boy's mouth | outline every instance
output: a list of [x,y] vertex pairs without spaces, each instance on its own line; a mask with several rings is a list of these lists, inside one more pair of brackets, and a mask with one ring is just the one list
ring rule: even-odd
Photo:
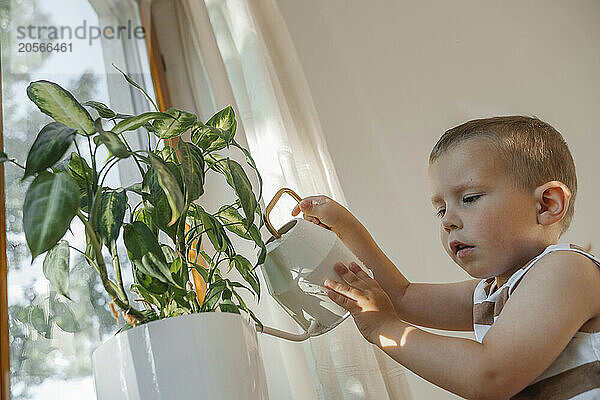
[[471,246],[456,240],[450,243],[450,248],[452,249],[453,253],[459,257],[461,257],[465,256],[471,252],[474,246]]

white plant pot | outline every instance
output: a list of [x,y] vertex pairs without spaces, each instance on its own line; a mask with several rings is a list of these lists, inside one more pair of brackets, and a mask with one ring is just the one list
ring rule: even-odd
[[264,366],[261,356],[254,323],[239,314],[212,312],[181,316],[151,322],[117,334],[96,349],[92,355],[95,386],[98,400],[189,400],[193,399],[230,400],[268,400]]

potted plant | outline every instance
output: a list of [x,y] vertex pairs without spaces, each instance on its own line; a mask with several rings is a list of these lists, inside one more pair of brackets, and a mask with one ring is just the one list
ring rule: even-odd
[[[235,141],[236,123],[233,109],[228,105],[203,124],[194,114],[173,108],[160,113],[149,95],[126,74],[119,70],[130,84],[140,90],[157,111],[134,115],[119,114],[97,101],[79,102],[67,91],[55,83],[41,80],[28,85],[27,94],[40,110],[54,120],[40,130],[27,156],[23,178],[34,177],[24,200],[23,221],[26,240],[33,259],[46,252],[42,270],[55,291],[70,300],[68,291],[69,255],[71,249],[80,252],[101,277],[102,284],[111,299],[113,312],[118,308],[127,321],[117,334],[97,349],[92,356],[98,399],[231,398],[266,399],[264,371],[252,319],[262,325],[240,296],[239,290],[246,290],[259,298],[260,288],[256,268],[265,261],[266,249],[259,231],[263,224],[263,214],[260,207],[262,180],[250,153]],[[235,192],[237,200],[211,212],[195,202],[204,194],[205,175],[211,172],[222,175]],[[109,187],[104,183],[108,172],[124,159],[132,159],[139,173],[139,182],[126,187]],[[129,290],[139,298],[131,299],[123,284],[117,241],[121,234],[133,269],[133,283]],[[257,197],[242,166],[219,152],[225,149],[240,150],[258,177],[259,187]],[[80,220],[85,227],[86,249],[77,249],[62,239],[74,220]],[[230,233],[252,242],[259,251],[256,265],[234,250]],[[158,138],[155,148],[133,150],[126,139],[136,129]],[[224,263],[241,273],[243,284],[226,278],[219,269]],[[100,146],[106,146],[110,155],[101,167],[96,155]],[[81,139],[91,155],[87,161],[80,150],[77,139]],[[207,237],[214,250],[209,254],[200,246]],[[0,162],[16,161],[0,152]],[[180,136],[190,131],[191,142],[184,141]],[[99,115],[94,120],[86,107]],[[161,148],[158,144],[167,140],[171,143]],[[73,144],[76,151],[66,154]]]

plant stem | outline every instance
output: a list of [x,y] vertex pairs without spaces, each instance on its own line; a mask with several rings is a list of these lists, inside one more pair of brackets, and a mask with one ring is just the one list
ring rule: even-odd
[[146,317],[139,311],[135,309],[121,300],[111,285],[110,285],[105,263],[101,251],[101,247],[94,231],[90,224],[78,210],[77,215],[84,224],[92,241],[92,244],[96,253],[98,264],[99,273],[104,287],[107,292],[113,301],[122,309],[125,314],[130,316],[139,322],[142,323],[146,321]]
[[122,132],[119,136],[120,136],[124,143],[128,151],[132,153],[132,156],[135,162],[142,177],[144,176],[144,172],[136,157],[136,155],[126,140]]
[[212,283],[212,278],[219,262],[220,262],[219,260],[221,253],[222,252],[218,252],[217,255],[218,255],[216,265],[213,261],[213,265],[212,265],[209,273],[207,285]]
[[102,174],[106,167],[107,168],[104,175],[100,181],[100,186],[102,186],[107,176],[109,171],[118,163],[119,159],[120,158],[115,157],[114,159],[107,162],[105,164],[101,169],[99,173],[98,172],[99,179]]
[[134,222],[133,221],[134,216],[135,218],[135,213],[137,209],[143,202],[144,201],[140,201],[132,210],[128,203],[128,207],[130,207],[130,223]]
[[[86,184],[86,193],[88,209],[88,211],[91,206],[92,202],[91,192],[90,181],[88,180],[88,176],[85,170],[84,165],[84,160],[81,154],[81,152],[77,143],[77,140],[74,140],[74,142],[79,158],[81,170],[85,180]],[[89,178],[92,179],[92,177]]]
[[15,160],[17,159],[9,159],[8,161],[19,167],[23,169],[25,169],[25,167],[20,164]]
[[69,247],[83,255],[88,263],[94,267],[98,273],[100,273],[99,269],[97,265],[94,261],[94,260],[90,258],[87,254],[79,249],[76,248],[76,247],[69,245]]
[[[94,261],[94,260],[90,258],[87,254],[79,249],[73,246],[69,245],[70,248],[78,252],[83,255],[88,263],[89,264],[93,266],[96,271],[100,274],[100,271],[98,266]],[[117,285],[113,282],[109,280],[110,285],[116,290],[118,289]]]
[[113,258],[113,265],[115,270],[115,274],[120,293],[125,301],[126,304],[129,305],[129,300],[125,291],[123,284],[121,271],[120,266],[120,262],[116,245],[116,241],[113,241],[111,245],[111,251]]
[[[190,244],[196,239],[202,235],[203,233],[207,232],[207,230],[203,230],[199,233],[194,234],[194,236],[190,237],[189,236],[186,240],[186,246]],[[187,235],[189,235],[190,231],[189,232],[188,230]],[[200,226],[202,225],[197,225]]]
[[[176,239],[178,239],[176,245],[181,253],[186,253],[186,244],[185,222],[188,206],[186,206],[181,214],[179,221],[179,224],[176,235]],[[184,260],[188,259],[186,257]]]
[[88,146],[90,154],[92,165],[92,191],[96,192],[97,186],[97,177],[95,152],[92,151],[91,142],[91,138],[87,135]]

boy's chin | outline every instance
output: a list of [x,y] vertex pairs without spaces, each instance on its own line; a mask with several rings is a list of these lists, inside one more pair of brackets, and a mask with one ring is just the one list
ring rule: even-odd
[[470,263],[468,262],[463,264],[457,263],[463,270],[473,278],[480,279],[485,279],[490,278],[494,276],[488,269],[484,268],[476,263]]

